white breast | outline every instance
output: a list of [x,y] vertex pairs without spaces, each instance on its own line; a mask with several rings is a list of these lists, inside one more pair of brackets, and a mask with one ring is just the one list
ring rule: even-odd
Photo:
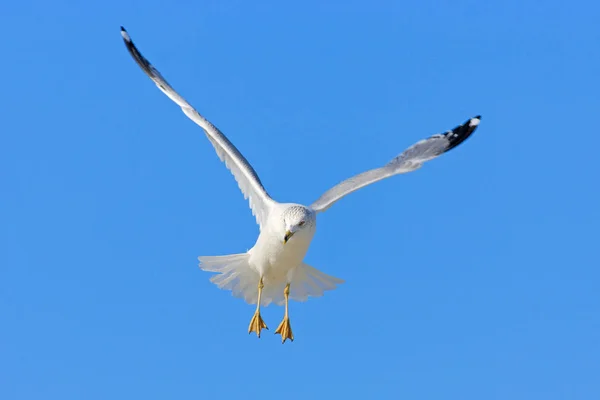
[[267,223],[263,228],[253,248],[249,250],[250,256],[249,263],[262,275],[268,276],[269,275],[285,276],[289,270],[301,264],[307,252],[315,232],[315,228],[299,230],[287,243],[283,243],[285,232],[279,224],[281,223],[276,214],[274,217],[268,219],[272,224]]

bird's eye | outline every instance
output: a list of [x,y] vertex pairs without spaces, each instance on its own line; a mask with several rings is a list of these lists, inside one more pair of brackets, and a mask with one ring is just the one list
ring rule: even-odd
[[304,225],[305,225],[305,221],[301,221],[299,224],[300,227]]

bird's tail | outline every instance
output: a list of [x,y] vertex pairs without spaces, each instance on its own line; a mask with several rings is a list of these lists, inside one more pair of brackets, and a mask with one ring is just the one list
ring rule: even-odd
[[[256,269],[249,264],[249,253],[243,253],[221,256],[206,256],[198,257],[201,270],[218,273],[209,279],[222,290],[231,290],[233,296],[244,299],[248,304],[256,304],[258,296],[258,285],[260,276]],[[269,279],[268,275],[263,282],[264,286],[261,298],[261,305],[266,306],[273,302],[279,305],[285,304],[284,289],[290,277],[290,299],[298,301],[305,301],[310,297],[318,297],[323,295],[325,291],[334,289],[344,281],[324,273],[309,265],[303,263],[296,267],[286,276],[282,276],[278,279]]]
[[[324,273],[313,267],[307,264],[302,263],[292,271],[292,279],[290,287],[290,298],[296,301],[305,301],[310,297],[322,297],[325,291],[337,289],[337,285],[344,283],[344,280],[332,276]],[[284,299],[282,298],[278,304],[283,303]]]
[[221,289],[232,291],[233,296],[244,299],[248,304],[256,304],[258,295],[258,284],[260,276],[256,270],[249,265],[249,253],[241,253],[221,256],[202,256],[197,258],[200,260],[199,268],[205,271],[219,273],[210,278],[211,282]]

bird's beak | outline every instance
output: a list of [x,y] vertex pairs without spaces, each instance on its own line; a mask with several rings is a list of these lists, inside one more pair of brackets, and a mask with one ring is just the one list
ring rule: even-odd
[[294,232],[293,232],[289,230],[287,230],[285,235],[284,238],[284,244],[286,244],[290,238],[294,235]]

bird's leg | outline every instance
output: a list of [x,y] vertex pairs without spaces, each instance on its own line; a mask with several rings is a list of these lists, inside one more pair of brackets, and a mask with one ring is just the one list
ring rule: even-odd
[[288,312],[288,306],[290,287],[289,282],[284,289],[285,305],[285,311],[284,318],[277,328],[275,332],[277,334],[281,334],[282,338],[282,345],[286,339],[294,340],[292,330],[289,319]]
[[260,339],[261,328],[268,329],[260,314],[260,309],[262,290],[264,286],[262,277],[261,276],[258,286],[258,296],[257,307],[253,317],[252,318],[248,329],[248,333],[255,332]]

